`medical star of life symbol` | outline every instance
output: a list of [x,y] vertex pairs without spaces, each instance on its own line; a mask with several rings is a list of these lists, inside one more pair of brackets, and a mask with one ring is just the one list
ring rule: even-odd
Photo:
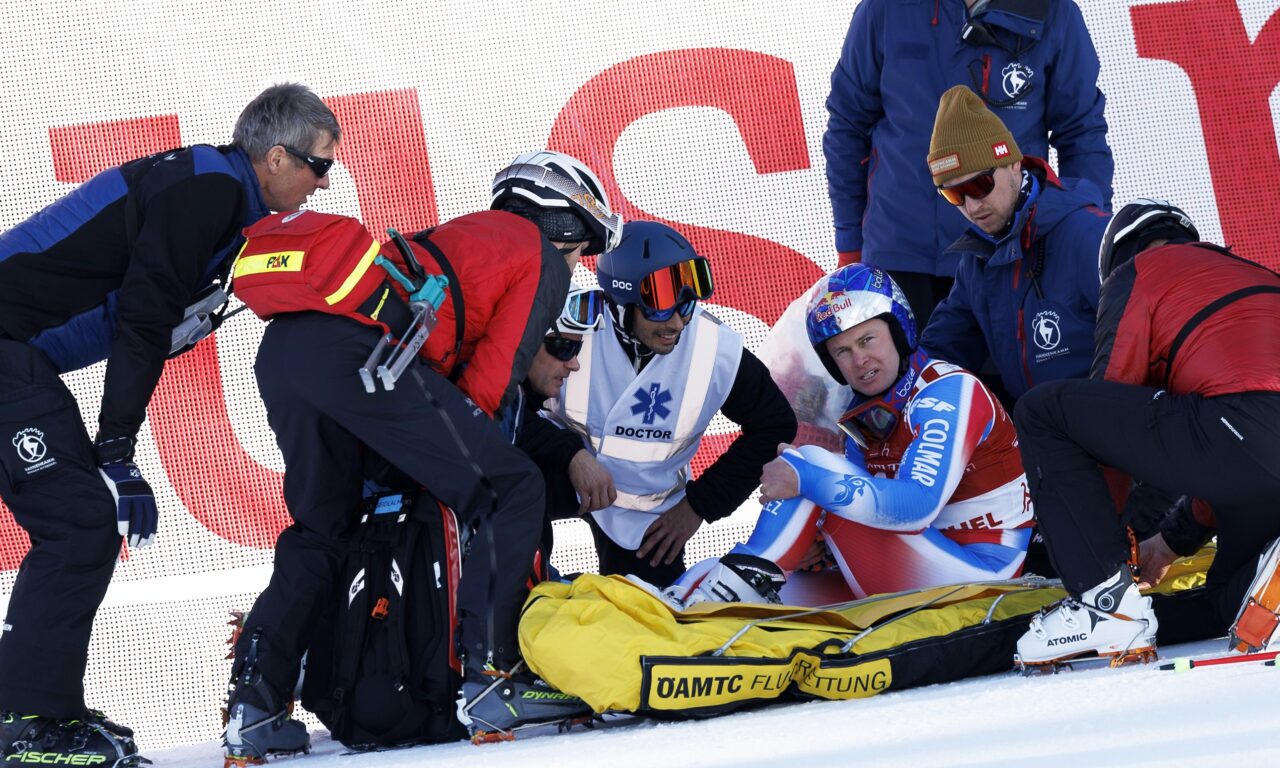
[[638,402],[630,407],[632,415],[645,414],[642,420],[644,424],[649,425],[653,424],[656,418],[666,419],[670,414],[670,409],[664,405],[672,399],[670,391],[661,391],[661,383],[653,383],[648,390],[638,389],[632,394]]

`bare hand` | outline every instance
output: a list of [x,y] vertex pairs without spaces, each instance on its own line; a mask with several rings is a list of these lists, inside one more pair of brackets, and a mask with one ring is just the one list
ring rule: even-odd
[[804,570],[812,568],[826,561],[828,557],[827,547],[825,541],[821,535],[817,535],[814,540],[809,549],[796,566],[794,570]]
[[760,502],[767,503],[777,500],[792,498],[799,494],[799,480],[798,475],[792,466],[783,459],[779,458],[770,462],[763,467],[761,479],[761,491]]
[[1148,589],[1158,585],[1164,577],[1173,561],[1179,556],[1171,550],[1159,532],[1143,541],[1139,545],[1140,580],[1138,585],[1140,589]]
[[611,475],[585,448],[575,454],[568,467],[568,475],[580,501],[578,515],[584,515],[593,511],[603,509],[613,504],[617,495]]
[[672,563],[681,553],[688,540],[698,529],[703,521],[694,511],[685,498],[657,518],[647,529],[636,556],[641,559],[651,555],[649,563],[652,567]]

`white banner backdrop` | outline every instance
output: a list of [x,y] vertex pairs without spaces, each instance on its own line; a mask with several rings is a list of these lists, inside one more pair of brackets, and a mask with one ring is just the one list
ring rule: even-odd
[[[12,226],[104,166],[178,144],[225,143],[242,105],[272,82],[301,81],[328,99],[346,131],[329,189],[312,197],[315,209],[361,217],[376,231],[391,225],[408,232],[487,206],[488,179],[519,152],[548,146],[577,154],[601,172],[627,218],[654,217],[678,224],[717,264],[716,311],[758,348],[787,303],[835,263],[821,146],[829,79],[855,4],[827,0],[568,3],[488,2],[51,2],[0,7],[0,228]],[[96,625],[86,692],[89,702],[137,729],[143,749],[215,738],[229,664],[224,660],[227,610],[248,607],[270,573],[271,542],[285,519],[279,488],[280,460],[253,383],[251,365],[262,325],[244,312],[209,342],[168,367],[140,439],[139,461],[162,506],[159,544],[123,559]],[[1116,202],[1157,193],[1186,207],[1206,237],[1278,266],[1280,81],[1280,0],[1185,0],[1159,3],[1089,0],[1080,3],[1100,56],[1116,169]],[[721,552],[748,532],[756,514],[750,503],[734,517],[702,531],[690,546],[690,560]],[[6,598],[26,542],[6,512],[0,513],[0,602]],[[89,425],[97,422],[102,367],[67,376]],[[591,566],[584,530],[561,527],[557,564],[570,571]],[[734,427],[720,419],[708,441],[721,448]]]

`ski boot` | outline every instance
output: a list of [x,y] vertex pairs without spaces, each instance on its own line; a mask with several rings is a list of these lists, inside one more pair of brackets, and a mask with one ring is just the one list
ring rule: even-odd
[[663,598],[670,604],[686,609],[701,602],[782,604],[778,592],[786,583],[785,573],[772,561],[752,555],[737,553],[730,553],[710,562],[710,566],[702,569],[704,575],[698,576],[699,565],[694,566],[674,585],[663,591]]
[[1277,613],[1280,607],[1280,538],[1271,543],[1266,551],[1260,556],[1255,578],[1249,588],[1229,634],[1229,648],[1244,653],[1253,653],[1271,648],[1280,619]]
[[474,744],[513,740],[517,731],[539,725],[556,724],[563,731],[576,724],[589,724],[593,716],[592,708],[579,698],[556,690],[529,671],[521,659],[507,673],[486,665],[482,671],[468,670],[457,701],[457,718],[466,727]]
[[1149,598],[1141,595],[1126,567],[1109,579],[1082,594],[1079,599],[1067,598],[1039,613],[1031,619],[1029,630],[1018,640],[1015,662],[1023,672],[1055,671],[1062,667],[1072,667],[1078,662],[1106,662],[1113,667],[1139,661],[1144,663],[1155,660],[1157,621]]
[[224,737],[225,755],[224,768],[242,768],[246,766],[263,764],[268,755],[306,753],[310,751],[309,735],[304,724],[291,718],[292,701],[285,702],[264,679],[256,667],[257,653],[261,633],[259,629],[252,638],[245,658],[234,673],[229,687],[228,716]]
[[0,759],[7,765],[11,761],[18,763],[41,763],[59,765],[91,765],[106,768],[135,768],[142,765],[149,765],[150,761],[139,755],[130,730],[110,722],[97,711],[81,719],[58,719],[14,713],[0,713]]

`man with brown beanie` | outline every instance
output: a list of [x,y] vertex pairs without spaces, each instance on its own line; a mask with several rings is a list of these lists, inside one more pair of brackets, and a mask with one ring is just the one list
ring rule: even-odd
[[1016,400],[1032,386],[1043,381],[1087,376],[1093,356],[1093,330],[1100,285],[1096,267],[1097,251],[1110,216],[1103,208],[1103,197],[1094,183],[1083,179],[1060,180],[1043,159],[1022,154],[1009,130],[976,93],[964,86],[956,86],[942,94],[926,161],[941,197],[958,208],[971,225],[946,251],[959,257],[955,283],[948,297],[938,306],[923,333],[921,346],[934,356],[973,371],[980,370],[989,355],[1010,398]]

